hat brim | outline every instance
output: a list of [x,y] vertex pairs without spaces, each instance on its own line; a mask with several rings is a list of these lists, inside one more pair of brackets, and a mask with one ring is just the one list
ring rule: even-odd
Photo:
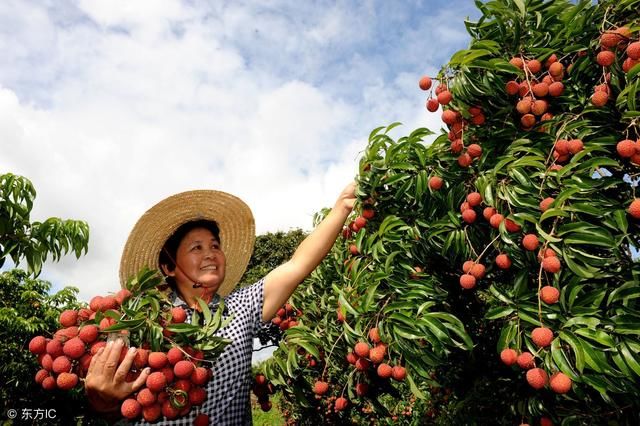
[[204,219],[216,222],[220,230],[221,247],[227,258],[225,278],[217,293],[225,297],[235,288],[245,271],[253,251],[255,240],[255,223],[250,208],[240,198],[224,192],[212,190],[194,190],[173,195],[159,202],[142,215],[130,233],[123,251],[120,264],[120,282],[122,286],[143,268],[159,269],[158,263],[160,251],[169,237],[183,224],[190,221]]

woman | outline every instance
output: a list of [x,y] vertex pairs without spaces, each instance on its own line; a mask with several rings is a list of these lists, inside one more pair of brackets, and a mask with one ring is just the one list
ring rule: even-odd
[[[155,205],[142,216],[130,234],[121,259],[120,276],[122,283],[145,266],[160,269],[174,290],[174,305],[186,307],[189,317],[199,296],[213,307],[223,298],[228,315],[234,316],[232,322],[217,334],[232,340],[215,363],[213,379],[207,384],[207,399],[198,412],[209,414],[210,424],[221,425],[238,425],[251,424],[249,391],[251,382],[250,367],[254,335],[263,323],[271,320],[297,287],[316,267],[330,250],[355,202],[355,184],[351,183],[340,194],[332,210],[316,228],[299,246],[290,260],[272,271],[256,284],[232,291],[243,274],[253,250],[255,231],[253,217],[247,205],[235,196],[219,191],[191,191],[172,196]],[[142,387],[150,373],[147,367],[133,383],[125,380],[137,351],[132,347],[122,362],[117,364],[123,343],[118,340],[110,343],[93,357],[84,383],[90,402],[97,411],[108,413],[117,411],[122,400]],[[193,410],[189,416],[162,424],[192,424],[197,411]]]

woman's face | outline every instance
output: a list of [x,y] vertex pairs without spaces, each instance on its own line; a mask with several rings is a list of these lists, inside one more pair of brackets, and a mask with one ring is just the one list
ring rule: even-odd
[[178,266],[174,270],[169,272],[169,275],[174,277],[178,287],[185,289],[192,289],[195,281],[200,284],[207,290],[215,293],[224,280],[226,259],[218,241],[210,231],[204,228],[195,228],[186,234],[179,244],[176,255],[176,262]]

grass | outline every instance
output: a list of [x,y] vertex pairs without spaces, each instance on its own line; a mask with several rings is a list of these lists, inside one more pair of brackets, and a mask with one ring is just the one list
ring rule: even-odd
[[280,392],[270,396],[270,401],[272,404],[272,409],[265,413],[260,407],[260,405],[253,394],[251,400],[253,424],[257,426],[281,426],[285,424],[285,421],[280,411],[279,402],[281,396]]

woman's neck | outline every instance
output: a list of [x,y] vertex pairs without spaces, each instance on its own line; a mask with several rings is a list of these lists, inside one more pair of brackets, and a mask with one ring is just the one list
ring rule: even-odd
[[214,289],[208,289],[204,287],[182,286],[184,287],[177,287],[177,292],[179,297],[191,308],[199,310],[199,307],[197,302],[197,298],[202,299],[207,305],[212,300],[216,293]]

